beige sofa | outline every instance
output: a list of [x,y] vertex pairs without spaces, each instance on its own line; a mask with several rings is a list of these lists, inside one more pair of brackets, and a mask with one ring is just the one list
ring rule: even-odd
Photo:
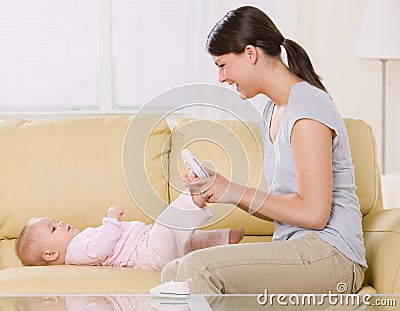
[[[210,160],[207,164],[234,181],[266,189],[262,172],[262,142],[257,124],[229,121],[181,120],[171,131],[166,121],[159,116],[142,114],[135,116],[108,116],[38,121],[0,119],[0,294],[66,294],[70,293],[99,294],[148,293],[149,289],[159,283],[159,273],[118,267],[51,266],[47,267],[22,267],[14,251],[16,238],[26,221],[32,217],[42,215],[64,220],[81,229],[90,226],[99,226],[110,204],[121,205],[125,210],[124,220],[140,220],[149,224],[182,190],[180,174],[186,171],[177,155],[184,148],[189,148],[201,161]],[[371,128],[361,120],[346,120],[350,138],[359,196],[364,216],[363,223],[369,268],[367,272],[363,292],[400,293],[400,209],[382,210],[380,175],[376,160],[376,146]],[[207,228],[233,227],[246,227],[246,236],[243,242],[270,241],[274,226],[250,216],[232,206],[213,205],[214,216],[209,222]]]

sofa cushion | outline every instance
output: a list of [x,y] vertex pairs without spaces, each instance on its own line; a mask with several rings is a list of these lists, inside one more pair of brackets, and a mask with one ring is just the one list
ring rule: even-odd
[[127,188],[136,206],[143,214],[135,219],[144,221],[143,215],[145,215],[153,222],[169,203],[168,185],[169,183],[169,163],[170,143],[171,133],[166,120],[160,115],[137,114],[132,120],[126,133],[123,149],[123,159],[124,175]]
[[[245,122],[230,120],[219,121],[211,120],[183,119],[172,129],[172,135],[170,161],[170,192],[171,200],[175,199],[183,189],[181,174],[188,172],[179,156],[180,152],[186,148],[192,151],[196,158],[206,166],[216,170],[229,179],[238,183],[267,190],[267,186],[263,174],[263,164],[262,160],[263,148],[263,142],[260,135],[259,124],[255,122]],[[272,235],[274,226],[270,223],[251,216],[232,205],[212,204],[210,208],[215,216],[207,222],[207,229],[211,229],[227,227],[233,228],[244,227],[247,235]]]
[[57,266],[35,267],[17,267],[6,269],[1,272],[0,292],[2,295],[21,294],[27,295],[36,294],[77,294],[139,294],[148,293],[151,288],[159,284],[160,280],[160,273],[153,271],[146,271],[128,268],[118,267],[78,266]]
[[[1,146],[0,161],[0,239],[12,239],[18,237],[20,231],[28,219],[41,215],[68,222],[80,229],[100,225],[110,205],[119,205],[125,209],[123,220],[140,220],[151,224],[152,220],[145,216],[132,199],[125,183],[125,175],[129,177],[145,165],[147,176],[135,175],[138,180],[146,178],[154,183],[139,182],[135,184],[140,195],[145,198],[147,203],[155,209],[160,210],[164,209],[168,200],[168,179],[163,173],[163,166],[167,165],[166,156],[169,150],[169,144],[164,142],[169,139],[170,131],[165,120],[155,123],[161,118],[156,115],[141,115],[140,120],[127,116],[108,116],[38,121],[16,120],[6,119],[0,120],[0,142]],[[146,145],[146,152],[139,148],[143,161],[129,160],[123,162],[124,143],[127,131],[134,119],[137,127],[158,124],[151,127],[153,131],[136,138],[135,145]],[[128,143],[125,151],[129,155],[133,145]]]
[[381,187],[380,182],[381,182],[379,169],[377,161],[376,146],[375,138],[371,126],[366,123],[362,120],[358,120],[347,118],[344,119],[348,133],[352,157],[353,162],[355,169],[355,177],[357,188],[357,195],[359,199],[362,213],[364,215],[368,214],[371,210],[377,211],[382,209],[382,202],[380,197]]

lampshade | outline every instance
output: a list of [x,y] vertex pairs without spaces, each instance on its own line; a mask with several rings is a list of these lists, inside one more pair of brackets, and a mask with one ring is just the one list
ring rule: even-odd
[[362,18],[361,25],[355,46],[354,55],[356,58],[379,59],[400,59],[400,0],[367,0],[363,17]]

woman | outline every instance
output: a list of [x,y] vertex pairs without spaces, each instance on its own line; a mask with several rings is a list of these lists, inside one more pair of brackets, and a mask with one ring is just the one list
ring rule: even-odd
[[366,264],[361,222],[361,214],[354,181],[354,172],[346,129],[342,119],[313,68],[307,53],[294,41],[285,39],[267,15],[257,8],[246,6],[229,12],[212,28],[207,41],[207,50],[219,69],[219,81],[234,84],[243,98],[251,98],[258,94],[264,94],[270,99],[265,107],[261,129],[265,144],[264,170],[271,190],[267,193],[230,182],[219,174],[208,170],[211,176],[186,185],[193,191],[202,191],[208,202],[232,203],[259,218],[275,221],[275,230],[272,243],[253,243],[211,248],[194,252],[167,264],[162,273],[162,281],[192,279],[191,291],[195,293],[262,293],[266,290],[270,293],[313,293],[344,292],[357,292],[362,285]]

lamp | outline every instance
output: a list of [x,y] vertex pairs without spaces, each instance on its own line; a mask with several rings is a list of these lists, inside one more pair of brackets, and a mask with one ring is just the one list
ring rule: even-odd
[[365,9],[355,47],[354,54],[355,58],[372,59],[380,60],[382,69],[381,102],[381,148],[382,174],[386,173],[385,160],[385,156],[386,108],[386,64],[388,60],[400,59],[400,0],[367,0]]

